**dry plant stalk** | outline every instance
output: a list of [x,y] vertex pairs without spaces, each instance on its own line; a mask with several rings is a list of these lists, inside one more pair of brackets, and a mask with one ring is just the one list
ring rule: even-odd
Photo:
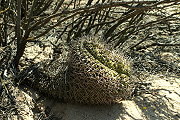
[[[113,43],[114,47],[121,46],[131,35],[138,34],[139,31],[145,31],[146,34],[151,27],[158,24],[162,22],[165,24],[169,21],[180,19],[176,16],[180,14],[179,12],[174,13],[165,15],[163,10],[170,6],[180,5],[179,0],[141,0],[123,1],[105,0],[99,1],[101,0],[67,0],[69,1],[61,0],[58,1],[54,0],[16,0],[15,2],[11,0],[1,0],[0,15],[1,22],[0,23],[0,45],[3,46],[14,44],[16,44],[16,53],[14,57],[13,64],[15,68],[18,68],[19,61],[23,54],[26,47],[27,42],[33,42],[38,41],[39,38],[44,36],[50,31],[55,28],[59,28],[59,40],[64,39],[69,42],[83,35],[94,34],[98,34],[103,33],[104,39],[107,43]],[[160,18],[161,19],[149,20],[148,22],[144,22],[144,18],[148,16]],[[53,22],[54,19],[57,22]]]

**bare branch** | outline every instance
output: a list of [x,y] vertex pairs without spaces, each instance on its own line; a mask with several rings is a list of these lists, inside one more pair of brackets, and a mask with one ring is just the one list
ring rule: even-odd
[[169,46],[180,46],[180,44],[169,44],[157,43],[153,43],[145,46],[143,46],[136,48],[137,52],[139,50],[150,48],[148,47],[160,46],[164,47]]

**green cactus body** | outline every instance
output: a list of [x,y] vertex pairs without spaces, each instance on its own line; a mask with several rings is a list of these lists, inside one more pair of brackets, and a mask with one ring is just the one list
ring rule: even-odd
[[130,76],[130,65],[127,63],[123,63],[123,58],[117,55],[115,56],[111,53],[112,52],[108,50],[100,44],[95,43],[91,42],[86,42],[88,41],[84,42],[84,46],[91,55],[96,59],[109,68],[115,71],[120,74],[124,74],[128,76]]

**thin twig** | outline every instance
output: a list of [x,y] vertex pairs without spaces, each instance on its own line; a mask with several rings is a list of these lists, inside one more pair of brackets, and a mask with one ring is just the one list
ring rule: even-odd
[[129,48],[132,49],[136,47],[146,40],[148,39],[146,38],[148,38],[150,34],[147,34],[141,41],[134,45],[135,46],[133,46]]
[[137,52],[139,50],[150,48],[148,47],[160,46],[164,47],[169,46],[169,47],[174,46],[180,46],[180,44],[170,44],[156,43],[152,43],[152,44],[144,46],[143,46],[136,48]]

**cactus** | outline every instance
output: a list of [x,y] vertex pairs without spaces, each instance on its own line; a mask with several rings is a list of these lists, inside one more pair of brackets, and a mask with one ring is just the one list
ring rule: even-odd
[[[29,81],[33,81],[33,87],[38,88],[38,90],[42,92],[50,95],[57,98],[62,99],[67,102],[71,102],[87,104],[109,104],[121,100],[126,99],[130,94],[129,87],[130,89],[130,79],[131,73],[130,69],[131,69],[129,62],[123,57],[109,50],[96,38],[90,40],[89,37],[84,37],[77,41],[72,43],[69,50],[69,56],[63,61],[61,57],[53,62],[45,63],[41,63],[41,67],[37,67],[32,73],[31,71],[31,77],[28,77]],[[49,68],[55,69],[51,71]],[[66,60],[66,63],[61,62]],[[56,69],[59,69],[58,74]],[[24,73],[28,73],[27,71]]]

